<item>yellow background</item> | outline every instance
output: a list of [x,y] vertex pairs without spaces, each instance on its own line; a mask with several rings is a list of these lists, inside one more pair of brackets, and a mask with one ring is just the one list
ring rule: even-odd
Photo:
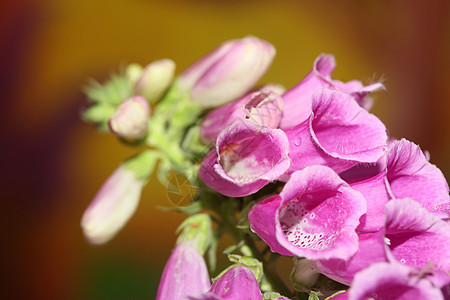
[[323,52],[334,54],[338,63],[334,78],[342,80],[360,79],[367,83],[383,78],[388,91],[375,93],[376,101],[373,111],[387,126],[392,136],[409,138],[431,152],[431,161],[439,166],[448,178],[450,174],[450,122],[448,117],[450,102],[450,10],[448,1],[282,1],[192,0],[164,1],[142,0],[15,0],[11,0],[0,7],[1,91],[1,196],[4,207],[1,227],[3,256],[4,293],[18,299],[153,299],[164,263],[175,241],[174,230],[185,216],[158,211],[154,205],[171,206],[164,189],[154,177],[145,190],[137,213],[113,241],[103,247],[91,247],[84,241],[79,224],[82,213],[102,183],[121,161],[136,152],[118,143],[114,137],[97,133],[92,126],[81,122],[78,116],[88,103],[80,90],[90,76],[103,82],[109,74],[130,61],[145,64],[157,59],[170,58],[177,62],[177,73],[227,39],[238,38],[251,34],[274,43],[277,55],[271,68],[260,83],[280,83],[289,88],[301,80],[311,68],[315,57]]

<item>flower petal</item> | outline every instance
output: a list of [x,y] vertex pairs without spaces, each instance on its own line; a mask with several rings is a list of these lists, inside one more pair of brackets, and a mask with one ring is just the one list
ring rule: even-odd
[[419,299],[424,299],[443,300],[442,294],[439,289],[434,287],[428,280],[414,277],[410,268],[398,264],[380,263],[376,263],[356,275],[349,292],[349,300],[384,299],[402,300]]
[[383,123],[379,119],[356,104],[352,97],[341,92],[323,89],[313,95],[311,125],[310,130],[314,140],[324,151],[332,157],[360,162],[375,163],[378,159],[382,157],[387,148],[386,144],[387,140],[386,129]]
[[407,265],[422,269],[430,264],[439,269],[450,271],[450,254],[448,248],[450,244],[450,224],[436,217],[418,203],[412,199],[404,198],[406,199],[393,199],[386,204],[386,215],[385,236],[389,241],[389,247],[395,259]]
[[394,198],[402,198],[407,197],[412,198],[418,202],[432,213],[441,218],[448,218],[450,215],[450,203],[449,188],[444,176],[440,170],[434,165],[428,162],[425,156],[419,147],[413,143],[403,139],[393,143],[390,147],[387,160],[387,179]]
[[388,257],[386,251],[384,237],[384,233],[382,230],[377,232],[358,235],[358,251],[348,260],[337,259],[317,260],[315,262],[316,268],[322,273],[328,277],[341,283],[348,285],[353,281],[355,274],[365,269],[374,263],[383,262],[388,262]]
[[251,93],[240,99],[227,105],[215,109],[204,118],[200,125],[200,133],[202,138],[206,141],[215,141],[222,130],[228,126],[232,125],[235,121],[247,119],[260,126],[265,126],[271,128],[277,128],[281,119],[282,113],[282,101],[280,96],[268,89],[263,89],[259,91]]

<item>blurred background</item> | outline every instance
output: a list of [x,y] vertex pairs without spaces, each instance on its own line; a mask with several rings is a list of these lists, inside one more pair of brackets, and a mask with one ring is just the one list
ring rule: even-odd
[[431,160],[450,179],[450,2],[445,0],[427,1],[274,1],[188,0],[168,1],[144,0],[11,0],[0,5],[1,126],[0,171],[1,197],[4,205],[1,229],[2,235],[3,299],[153,299],[162,270],[176,239],[174,230],[185,216],[175,213],[162,213],[154,205],[171,206],[164,187],[154,177],[144,192],[137,213],[115,239],[101,247],[90,247],[83,238],[79,223],[83,212],[102,183],[123,159],[135,153],[133,149],[123,146],[114,137],[95,132],[94,126],[80,122],[80,113],[88,104],[81,90],[90,77],[103,81],[125,63],[136,62],[144,65],[156,59],[170,58],[176,62],[178,73],[225,40],[243,37],[250,34],[269,41],[277,47],[277,55],[271,68],[260,83],[280,83],[290,89],[309,72],[316,56],[323,52],[335,54],[338,66],[332,77],[344,81],[358,78],[366,84],[382,78],[388,90],[376,93],[373,111],[386,125],[391,136],[408,138],[431,152]]

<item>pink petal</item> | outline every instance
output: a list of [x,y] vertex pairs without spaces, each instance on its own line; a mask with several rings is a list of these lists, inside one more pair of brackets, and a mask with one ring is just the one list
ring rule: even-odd
[[445,178],[441,171],[434,165],[429,162],[419,147],[413,143],[403,139],[393,143],[390,147],[387,163],[387,179],[394,198],[402,198],[407,197],[412,198],[418,202],[432,213],[441,218],[448,218],[450,214],[449,204],[450,205],[449,187]]
[[448,246],[450,243],[450,224],[434,216],[417,202],[411,199],[406,198],[404,199],[393,199],[386,204],[386,215],[385,236],[389,242],[389,247],[395,259],[407,265],[422,269],[430,264],[437,269],[441,269],[446,271],[450,271],[450,252]]
[[348,285],[353,281],[355,274],[365,269],[374,263],[381,262],[388,262],[388,258],[386,252],[386,245],[384,239],[384,231],[379,231],[380,232],[362,234],[358,235],[358,251],[348,260],[337,259],[317,260],[315,262],[316,268],[322,273],[328,277],[341,283]]
[[434,287],[428,280],[414,277],[410,268],[396,264],[382,263],[376,263],[356,275],[349,292],[349,300],[384,299],[400,300],[423,299],[443,300],[442,294],[439,289]]

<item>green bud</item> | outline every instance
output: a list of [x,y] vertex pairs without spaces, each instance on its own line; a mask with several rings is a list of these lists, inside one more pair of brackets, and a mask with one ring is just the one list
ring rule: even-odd
[[212,229],[210,216],[208,214],[200,213],[201,214],[196,214],[189,217],[181,223],[176,232],[180,234],[178,238],[176,243],[191,241],[197,248],[202,255],[206,252],[211,242],[213,234]]
[[125,74],[126,77],[132,85],[135,85],[136,83],[139,79],[143,71],[143,67],[140,65],[135,63],[131,63],[126,67]]

